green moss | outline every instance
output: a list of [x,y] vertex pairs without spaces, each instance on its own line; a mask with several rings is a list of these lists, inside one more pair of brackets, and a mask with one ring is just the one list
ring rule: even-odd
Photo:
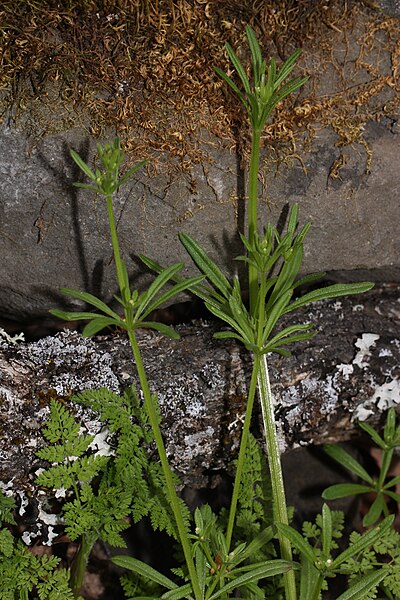
[[[400,36],[397,22],[370,8],[370,3],[337,1],[304,3],[288,0],[198,2],[194,0],[3,0],[0,10],[0,109],[4,118],[10,114],[31,134],[39,136],[78,126],[97,136],[110,129],[119,132],[131,161],[151,157],[153,168],[185,169],[208,158],[207,144],[199,145],[199,136],[207,130],[233,144],[238,134],[246,155],[248,134],[242,109],[215,74],[211,65],[229,68],[223,45],[228,40],[245,60],[244,27],[248,22],[254,29],[266,53],[284,59],[298,46],[304,50],[299,70],[311,76],[311,82],[292,107],[286,100],[266,132],[271,147],[270,160],[299,159],[298,147],[312,137],[319,126],[332,126],[337,134],[339,146],[361,142],[369,153],[363,134],[364,124],[396,109],[399,105],[397,68],[399,63],[398,47]],[[326,83],[331,84],[332,94],[326,91]]]

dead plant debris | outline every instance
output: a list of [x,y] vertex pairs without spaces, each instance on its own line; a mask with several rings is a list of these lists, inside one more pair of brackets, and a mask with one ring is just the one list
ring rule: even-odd
[[229,72],[231,68],[224,50],[224,44],[227,40],[245,60],[245,26],[248,22],[255,30],[268,56],[273,55],[282,61],[298,46],[304,51],[297,69],[311,76],[310,81],[295,97],[284,101],[266,131],[271,160],[282,161],[293,155],[301,160],[299,147],[305,149],[320,128],[331,127],[336,132],[338,147],[361,143],[366,149],[366,169],[371,163],[371,154],[363,132],[366,123],[394,113],[399,105],[400,27],[397,19],[387,17],[371,7],[371,3],[344,0],[137,0],[3,0],[0,10],[0,111],[3,118],[19,123],[35,137],[78,126],[97,136],[114,131],[120,133],[131,161],[151,157],[153,169],[183,170],[208,159],[209,146],[223,139],[233,147],[238,138],[244,157],[248,151],[248,132],[242,109],[211,68],[215,64]]

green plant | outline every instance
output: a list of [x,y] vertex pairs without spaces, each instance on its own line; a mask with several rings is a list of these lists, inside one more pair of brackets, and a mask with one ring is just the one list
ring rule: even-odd
[[[380,565],[370,553],[375,544],[379,544],[382,550],[386,544],[381,542],[387,534],[391,535],[394,516],[388,517],[378,526],[362,535],[354,535],[348,548],[336,556],[332,555],[338,546],[335,538],[340,539],[342,535],[342,525],[343,515],[339,513],[333,513],[325,503],[322,509],[322,515],[317,516],[315,526],[307,522],[303,524],[303,535],[287,525],[277,523],[277,527],[292,543],[296,553],[300,555],[301,565],[299,588],[300,592],[300,600],[319,600],[321,596],[321,590],[327,589],[327,580],[339,574],[353,575],[353,583],[346,592],[338,596],[337,600],[352,600],[364,598],[375,598],[378,585],[388,576],[391,569],[386,567],[383,561]],[[358,578],[356,574],[361,572],[363,576]],[[313,540],[314,544],[309,543]]]
[[[158,273],[146,292],[131,291],[126,265],[121,257],[113,209],[113,195],[143,163],[120,176],[123,158],[119,140],[97,148],[102,167],[94,171],[72,150],[72,158],[93,183],[78,185],[104,196],[106,200],[119,294],[117,299],[123,310],[123,317],[89,293],[63,288],[66,295],[86,303],[98,311],[68,312],[53,309],[52,314],[68,320],[88,320],[82,334],[90,336],[109,326],[117,326],[127,331],[143,397],[145,413],[138,413],[140,406],[134,403],[138,422],[149,425],[158,451],[160,470],[152,469],[144,459],[148,472],[157,472],[153,488],[145,488],[137,514],[141,519],[143,506],[153,493],[160,501],[160,523],[179,541],[184,558],[182,567],[174,570],[178,582],[133,557],[114,557],[114,562],[136,574],[140,582],[126,589],[146,590],[139,598],[189,599],[202,600],[225,599],[237,591],[245,597],[263,598],[269,585],[271,598],[297,599],[299,589],[301,600],[318,600],[328,578],[339,573],[347,561],[354,560],[390,529],[393,520],[389,517],[337,556],[331,557],[337,530],[330,508],[324,506],[317,534],[320,542],[313,546],[309,543],[310,531],[306,529],[303,536],[289,526],[267,361],[267,354],[271,352],[288,355],[287,344],[313,337],[312,323],[297,323],[279,330],[279,321],[282,316],[314,301],[365,292],[372,287],[371,283],[339,284],[313,290],[295,297],[302,284],[315,284],[324,274],[319,272],[299,279],[303,255],[303,243],[310,226],[306,224],[298,231],[298,206],[291,209],[285,234],[269,224],[263,234],[258,233],[257,181],[262,130],[275,105],[305,82],[306,78],[296,78],[284,83],[294,67],[299,53],[294,53],[278,73],[274,60],[269,61],[268,71],[253,31],[248,27],[246,31],[253,64],[253,87],[249,82],[245,70],[230,46],[226,48],[244,89],[242,93],[232,79],[217,68],[218,73],[232,88],[246,108],[252,130],[252,150],[249,181],[249,212],[247,236],[242,236],[245,254],[237,258],[248,263],[249,308],[243,302],[241,283],[236,276],[231,282],[192,238],[182,233],[180,240],[202,274],[188,279],[180,277],[182,263],[163,268],[144,256],[142,261]],[[191,291],[204,299],[208,309],[229,327],[215,335],[220,339],[233,338],[240,341],[253,356],[253,365],[231,503],[228,514],[215,515],[207,505],[194,512],[194,534],[190,528],[188,510],[176,493],[176,480],[169,466],[160,429],[157,399],[151,395],[136,336],[137,327],[148,327],[172,337],[178,336],[169,326],[149,320],[153,311],[182,291]],[[83,549],[71,576],[74,595],[78,594],[88,552],[96,536],[120,544],[119,532],[124,528],[124,518],[136,510],[127,498],[135,494],[130,486],[121,509],[115,502],[119,483],[125,482],[123,471],[143,453],[139,443],[133,444],[133,451],[107,461],[86,456],[88,439],[79,435],[74,425],[59,407],[53,406],[52,420],[45,434],[53,445],[40,455],[56,463],[39,481],[53,487],[62,481],[72,486],[75,499],[64,508],[65,518],[72,536],[80,537]],[[250,435],[250,426],[257,390],[261,404],[271,483],[272,519],[269,523],[263,505],[266,495],[256,458],[257,453]],[[381,567],[352,584],[339,600],[360,600],[373,591],[388,575],[388,570]],[[81,400],[90,404],[112,424],[119,413],[108,405],[120,402],[108,391],[97,395],[89,392]],[[130,439],[131,413],[127,422],[114,432],[123,440]],[[66,420],[66,437],[51,423]],[[275,535],[279,542],[280,558],[275,557],[272,542]],[[292,561],[292,546],[300,556],[300,564]],[[78,458],[76,462],[67,461],[72,449]],[[249,485],[257,496],[256,502],[249,495]],[[284,593],[276,582],[277,578],[283,581]]]
[[[252,133],[251,155],[249,177],[248,210],[248,235],[250,246],[256,245],[258,214],[258,183],[260,144],[262,132],[268,119],[276,105],[292,92],[299,88],[307,81],[309,77],[297,77],[285,82],[293,70],[296,62],[300,55],[300,50],[296,50],[287,60],[278,72],[275,59],[271,58],[268,67],[265,59],[263,59],[261,49],[257,39],[251,27],[247,25],[246,32],[252,60],[253,82],[251,84],[244,68],[230,44],[225,44],[226,51],[239,77],[243,87],[242,92],[233,80],[219,68],[215,67],[216,73],[225,80],[243,104],[248,116]],[[254,313],[258,290],[258,273],[256,265],[249,261],[249,282],[250,310]]]
[[339,446],[329,445],[324,446],[325,452],[345,468],[365,482],[364,484],[352,483],[335,484],[327,488],[322,495],[325,500],[332,500],[360,494],[367,494],[372,493],[376,495],[375,499],[363,519],[364,526],[369,526],[373,524],[383,515],[387,518],[389,511],[385,497],[393,499],[396,503],[400,503],[400,494],[395,492],[391,489],[400,484],[400,475],[387,481],[388,472],[391,464],[395,448],[400,447],[400,425],[396,426],[396,414],[393,407],[388,412],[382,438],[367,422],[359,422],[359,426],[370,436],[372,440],[382,451],[382,456],[379,475],[378,479],[373,479],[361,464],[345,450]]
[[[88,293],[64,288],[62,292],[73,298],[81,300],[96,308],[99,312],[67,312],[54,309],[51,313],[67,320],[81,319],[90,321],[83,329],[83,335],[93,335],[105,327],[115,325],[127,331],[136,365],[149,421],[154,437],[162,467],[169,505],[173,513],[179,539],[184,555],[190,583],[176,590],[177,585],[173,583],[174,597],[186,597],[189,590],[197,600],[211,597],[216,584],[223,590],[222,594],[232,587],[232,582],[226,584],[224,577],[219,577],[223,570],[219,570],[216,583],[203,575],[200,578],[199,553],[193,555],[188,524],[185,520],[186,509],[176,493],[174,477],[169,466],[159,425],[158,412],[155,398],[151,395],[135,333],[137,327],[146,327],[155,329],[171,337],[178,337],[174,330],[165,325],[147,320],[149,315],[159,306],[184,290],[197,289],[203,280],[203,276],[181,279],[178,274],[184,265],[177,264],[160,271],[155,280],[146,291],[140,294],[136,291],[131,292],[126,266],[121,258],[112,204],[113,194],[127,178],[128,174],[120,179],[119,172],[123,159],[123,154],[118,138],[114,143],[98,147],[98,152],[102,167],[93,172],[75,152],[71,152],[72,157],[85,174],[94,182],[90,185],[84,184],[77,184],[86,189],[90,189],[106,197],[115,264],[120,293],[117,299],[124,309],[123,319],[99,299]],[[272,575],[293,569],[292,565],[286,559],[280,560],[275,559],[265,565],[265,570],[258,565],[246,568],[251,572],[247,573],[242,585],[258,580],[262,576]],[[219,553],[226,558],[231,569],[230,540],[228,544],[224,541]],[[149,578],[154,580],[153,571],[135,561],[135,570],[140,574],[147,573]],[[171,281],[173,286],[164,292],[164,286]],[[164,578],[162,578],[167,587],[173,585]],[[78,593],[80,577],[74,591]],[[136,171],[135,167],[129,171],[129,176]],[[204,568],[204,555],[201,559]],[[238,491],[235,496],[237,505]]]
[[69,575],[68,570],[57,568],[60,561],[57,557],[37,556],[28,550],[22,541],[16,539],[5,525],[11,525],[15,524],[13,513],[15,506],[14,500],[0,492],[0,537],[0,600],[27,600],[33,596],[39,600],[75,600],[69,585]]
[[[176,536],[175,523],[168,509],[168,504],[162,491],[164,480],[158,463],[150,461],[147,446],[153,442],[153,435],[144,410],[140,407],[134,389],[127,389],[123,397],[106,389],[87,391],[72,397],[72,400],[96,410],[114,440],[112,457],[93,453],[91,447],[94,437],[80,433],[80,426],[66,407],[52,399],[50,417],[42,433],[49,444],[38,452],[39,457],[52,464],[37,477],[37,484],[54,490],[63,489],[65,494],[73,496],[63,506],[63,520],[65,530],[70,540],[79,540],[79,547],[72,564],[69,584],[76,597],[79,593],[88,559],[94,544],[99,539],[114,546],[123,547],[125,543],[120,533],[129,527],[129,516],[136,522],[150,513],[154,528],[164,529],[171,535]],[[189,520],[187,512],[182,508],[182,518]]]
[[124,156],[118,137],[113,144],[98,145],[98,153],[102,168],[93,172],[75,152],[71,151],[72,158],[93,183],[89,185],[78,183],[79,187],[92,190],[106,198],[112,246],[120,295],[117,299],[124,309],[123,319],[103,302],[91,294],[69,289],[62,289],[63,293],[73,298],[81,300],[98,309],[100,313],[80,312],[68,312],[56,310],[50,311],[55,315],[67,320],[85,319],[89,321],[83,331],[83,335],[90,336],[111,325],[115,325],[127,331],[137,369],[146,408],[162,466],[170,504],[174,515],[186,561],[195,591],[196,598],[200,598],[195,568],[191,554],[187,527],[184,521],[180,502],[175,489],[173,476],[169,466],[159,425],[157,411],[148,383],[135,333],[138,327],[155,329],[171,337],[178,337],[172,328],[160,323],[146,320],[149,315],[159,306],[179,293],[196,285],[201,281],[203,277],[194,277],[173,285],[171,289],[163,291],[167,283],[183,268],[183,264],[178,263],[162,271],[146,291],[140,295],[137,290],[131,291],[126,266],[121,257],[113,208],[113,195],[144,162],[140,163],[128,171],[124,176],[120,178],[120,170]]
[[[292,301],[294,290],[302,284],[315,282],[325,274],[319,273],[297,280],[303,258],[303,242],[311,224],[307,224],[296,235],[298,207],[294,206],[290,213],[286,234],[282,236],[270,224],[263,235],[258,234],[257,188],[259,165],[259,153],[262,130],[274,106],[288,94],[302,85],[307,78],[295,78],[283,84],[293,69],[300,52],[294,53],[277,74],[275,62],[271,60],[266,75],[266,61],[262,59],[261,49],[251,28],[247,26],[246,31],[252,58],[254,83],[251,87],[244,68],[231,47],[227,45],[227,52],[242,83],[245,92],[240,91],[231,78],[217,68],[218,73],[230,86],[245,106],[252,130],[252,149],[249,180],[248,236],[241,236],[247,254],[238,258],[249,264],[249,309],[244,305],[240,283],[236,276],[230,283],[218,267],[192,238],[184,234],[180,235],[181,242],[212,288],[207,290],[201,289],[200,294],[211,312],[229,325],[233,331],[224,331],[215,335],[220,339],[235,338],[242,342],[254,357],[253,367],[226,538],[226,542],[229,549],[235,520],[236,508],[256,389],[258,388],[263,418],[272,488],[274,516],[276,522],[288,525],[288,519],[279,450],[266,356],[267,352],[277,352],[283,355],[289,354],[285,345],[301,340],[310,339],[314,334],[311,324],[295,324],[273,333],[281,316],[298,308],[318,300],[365,292],[373,287],[372,283],[339,284],[312,291]],[[287,600],[294,600],[297,596],[293,571],[284,575]],[[290,541],[285,535],[279,535],[282,559],[290,561],[292,557]]]

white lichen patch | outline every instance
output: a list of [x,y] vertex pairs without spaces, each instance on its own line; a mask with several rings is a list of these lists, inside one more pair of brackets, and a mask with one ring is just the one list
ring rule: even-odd
[[22,490],[17,490],[15,495],[19,496],[20,500],[20,506],[18,512],[19,515],[22,516],[25,514],[26,510],[25,510],[29,503],[28,499],[25,492]]
[[0,337],[4,339],[6,343],[14,345],[18,343],[19,342],[24,342],[25,340],[24,333],[20,333],[15,335],[16,336],[11,336],[2,328],[0,328]]
[[348,381],[350,376],[354,372],[354,368],[352,364],[345,364],[341,363],[343,364],[338,364],[336,367],[337,371],[341,374],[346,381]]
[[355,345],[359,350],[356,355],[353,361],[353,364],[358,366],[361,370],[367,368],[368,360],[371,355],[370,348],[374,346],[376,341],[381,337],[377,334],[371,333],[364,333],[361,338],[357,339]]
[[89,446],[89,449],[93,450],[97,456],[110,456],[115,454],[115,451],[111,447],[108,441],[110,434],[109,430],[105,428],[105,429],[96,434],[93,440]]
[[384,348],[383,348],[379,350],[379,355],[378,353],[379,358],[390,357],[394,356],[393,355],[393,353],[390,349]]
[[375,392],[370,401],[371,403],[376,404],[379,410],[384,411],[396,405],[400,404],[400,380],[394,379],[389,382],[383,384],[376,388]]
[[374,414],[374,410],[368,409],[363,405],[359,405],[353,413],[352,420],[364,421]]
[[71,390],[77,391],[84,389],[97,389],[101,387],[107,387],[113,391],[119,392],[119,382],[113,370],[113,359],[109,353],[99,351],[94,342],[81,336],[75,332],[63,332],[53,337],[46,337],[36,342],[19,347],[18,355],[25,362],[31,365],[40,376],[41,372],[47,377],[49,386],[61,396],[68,395]]
[[[190,377],[180,376],[175,378],[171,385],[166,385],[164,389],[158,391],[158,397],[159,405],[163,407],[165,411],[172,410],[176,416],[181,418],[189,416],[195,419],[199,419],[205,415],[206,411],[204,399],[204,392],[198,376],[195,372]],[[190,383],[190,393],[187,391]]]
[[352,312],[356,313],[363,312],[364,310],[364,305],[360,304],[359,304],[352,306]]

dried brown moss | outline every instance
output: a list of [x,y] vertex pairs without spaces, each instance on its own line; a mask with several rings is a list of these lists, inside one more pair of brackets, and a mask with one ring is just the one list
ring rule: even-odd
[[318,128],[331,126],[337,134],[339,147],[360,142],[366,148],[367,167],[372,156],[362,133],[366,122],[392,113],[399,107],[399,76],[400,38],[398,20],[386,17],[365,3],[337,0],[247,0],[239,3],[235,0],[35,0],[3,0],[0,10],[0,85],[3,119],[11,115],[35,136],[81,125],[97,137],[110,128],[120,134],[132,159],[152,157],[152,165],[187,168],[192,164],[207,159],[207,144],[216,138],[206,135],[207,131],[234,144],[239,137],[245,154],[248,131],[242,108],[214,73],[213,65],[230,70],[223,43],[229,41],[246,61],[245,24],[251,24],[268,54],[283,60],[298,46],[304,50],[297,70],[311,75],[310,83],[295,97],[285,100],[267,131],[273,159],[302,158],[297,149],[300,143],[312,138]]

